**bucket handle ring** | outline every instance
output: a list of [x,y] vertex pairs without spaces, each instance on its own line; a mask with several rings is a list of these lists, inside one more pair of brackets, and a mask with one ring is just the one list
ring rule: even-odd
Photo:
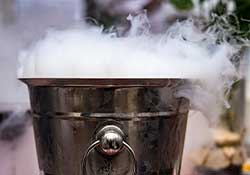
[[124,141],[124,135],[121,129],[118,127],[114,125],[108,125],[104,127],[97,133],[97,136],[98,140],[97,140],[90,145],[87,150],[83,158],[82,165],[82,169],[85,173],[84,175],[88,174],[87,173],[86,167],[87,163],[87,158],[89,155],[89,154],[93,149],[98,148],[101,152],[102,153],[107,156],[114,156],[119,153],[122,149],[124,147],[126,148],[128,152],[132,155],[134,167],[133,170],[133,175],[136,175],[137,173],[137,163],[134,151],[133,150],[129,144]]

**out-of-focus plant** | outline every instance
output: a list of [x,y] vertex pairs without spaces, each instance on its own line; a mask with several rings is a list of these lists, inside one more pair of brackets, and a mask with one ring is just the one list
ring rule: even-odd
[[[243,33],[249,33],[250,25],[250,1],[248,0],[231,0],[232,3],[234,3],[234,8],[232,12],[229,13],[234,14],[237,18],[237,22],[236,24],[234,20],[231,21],[237,28],[239,30]],[[211,13],[215,13],[219,15],[224,15],[227,13],[228,7],[227,9],[228,1],[226,0],[219,0],[217,5],[216,6],[211,12]],[[206,0],[204,1],[208,1],[210,0]]]
[[[246,41],[250,39],[250,1],[248,0],[215,0],[216,2],[209,12],[209,17],[205,20],[209,27],[215,25],[217,30],[221,30],[222,37],[219,36],[218,41],[226,39],[229,43],[234,44],[242,44],[246,43]],[[229,95],[229,103],[231,104],[231,108],[226,110],[221,117],[220,124],[229,131],[242,133],[244,130],[244,111],[244,81],[243,79],[233,85],[232,89]],[[240,69],[241,65],[239,64],[242,59],[245,52],[246,48],[242,47],[240,54],[234,58],[232,58],[235,63],[239,63],[236,66]],[[207,3],[212,0],[200,0],[201,4]],[[228,33],[228,36],[223,34]],[[227,4],[230,1],[231,4]]]
[[[168,0],[171,4],[176,10],[177,13],[186,12],[187,18],[191,16],[199,21],[202,21],[202,26],[205,25],[204,30],[209,29],[213,29],[218,35],[218,42],[228,40],[226,41],[232,44],[242,46],[246,41],[250,39],[250,0],[183,0]],[[231,104],[232,108],[226,110],[221,116],[220,125],[224,128],[233,132],[242,132],[243,127],[243,112],[238,112],[244,110],[244,104],[243,100],[244,96],[242,94],[244,90],[244,80],[242,80],[237,83],[233,85],[231,92],[228,94],[229,98],[229,103]],[[240,53],[231,59],[236,65],[240,70],[240,61],[243,57],[245,49],[244,46]]]
[[[218,16],[226,15],[227,17],[227,21],[230,25],[230,29],[235,31],[234,35],[240,36],[244,38],[250,38],[250,1],[248,0],[170,0],[170,1],[174,7],[175,7],[179,10],[187,10],[191,11],[195,9],[197,13],[193,13],[193,15],[199,18],[203,18],[207,23],[213,23],[215,19],[214,14]],[[197,12],[198,9],[198,14]],[[224,21],[219,21],[222,22]]]
[[236,15],[237,15],[240,22],[240,30],[246,33],[249,38],[250,36],[250,32],[249,34],[250,26],[250,1],[248,0],[235,0],[236,6]]
[[[250,34],[250,1],[248,0],[234,0],[235,6],[235,8],[231,14],[229,14],[228,19],[228,21],[231,25],[231,27],[234,27],[235,31],[235,35],[236,35],[243,38],[248,38],[249,40]],[[219,15],[223,15],[226,14],[226,3],[220,2],[213,12]]]
[[193,1],[191,0],[170,0],[170,1],[172,4],[173,5],[178,9],[181,10],[191,10],[194,6]]

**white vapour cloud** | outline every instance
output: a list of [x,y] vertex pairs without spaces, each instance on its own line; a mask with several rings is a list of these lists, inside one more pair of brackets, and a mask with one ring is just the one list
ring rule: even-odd
[[226,42],[217,43],[218,34],[210,31],[217,31],[215,30],[203,31],[194,25],[193,20],[188,20],[184,22],[178,22],[169,28],[164,34],[156,35],[151,35],[148,29],[149,25],[145,16],[141,15],[136,17],[130,17],[132,24],[132,28],[126,37],[119,38],[113,33],[103,34],[100,28],[96,27],[79,26],[66,30],[57,31],[51,29],[44,38],[20,54],[20,60],[19,77],[28,78],[181,78],[190,79],[190,84],[184,86],[178,91],[177,95],[186,97],[190,99],[193,108],[201,111],[206,115],[216,118],[220,113],[223,105],[229,107],[225,99],[225,94],[230,88],[233,82],[240,76],[231,59],[241,48],[233,46]]

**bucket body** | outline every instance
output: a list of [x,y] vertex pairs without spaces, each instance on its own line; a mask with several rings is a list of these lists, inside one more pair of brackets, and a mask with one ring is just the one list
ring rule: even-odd
[[158,79],[153,80],[147,79],[110,79],[106,80],[90,79],[21,79],[28,85],[29,89],[36,143],[40,169],[46,175],[129,175],[133,174],[142,175],[173,175],[175,170],[179,173],[180,169],[186,129],[189,101],[184,98],[177,98],[175,95],[177,88],[186,80],[172,79]]

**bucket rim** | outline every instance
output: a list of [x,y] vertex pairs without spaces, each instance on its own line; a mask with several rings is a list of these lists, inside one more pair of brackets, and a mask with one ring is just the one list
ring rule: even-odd
[[175,78],[19,78],[19,80],[30,86],[34,87],[35,86],[42,86],[61,87],[158,87],[171,86],[187,81],[187,79]]

